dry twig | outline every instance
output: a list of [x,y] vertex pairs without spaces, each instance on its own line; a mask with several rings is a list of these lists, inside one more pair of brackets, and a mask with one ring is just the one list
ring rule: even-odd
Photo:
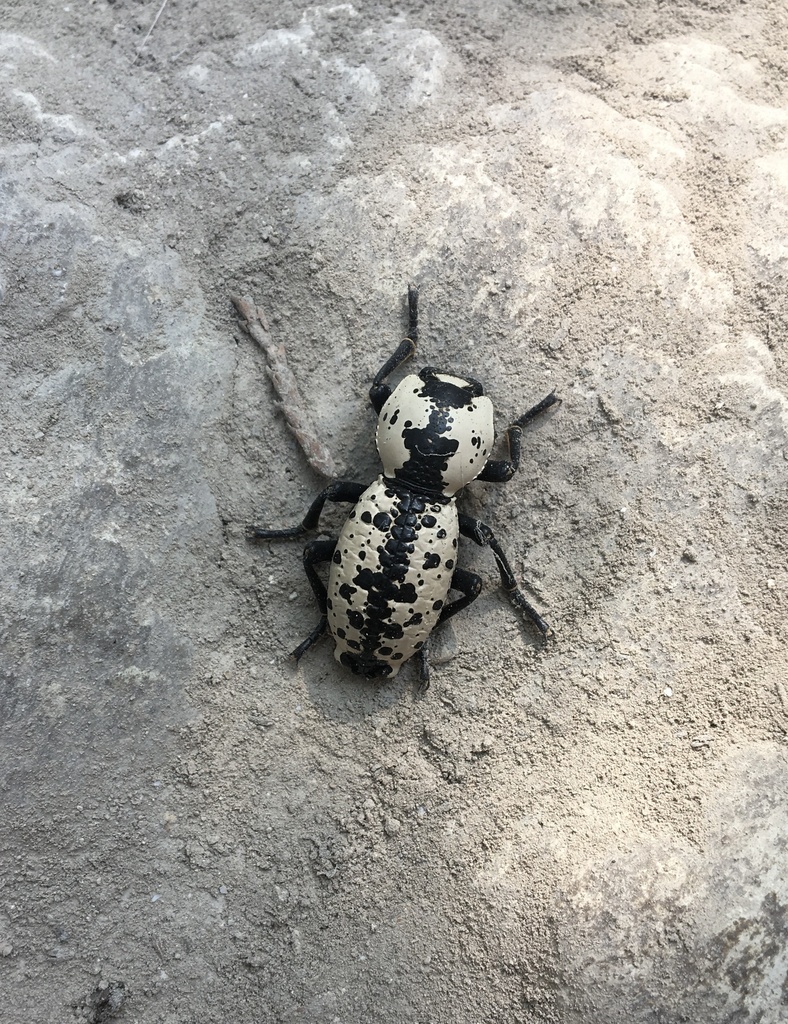
[[309,464],[316,473],[334,479],[339,475],[336,465],[330,452],[316,434],[309,420],[294,377],[287,364],[284,346],[274,344],[263,309],[255,304],[252,298],[230,295],[231,300],[241,319],[242,325],[249,335],[264,351],[267,361],[267,370],[280,401],[278,405],[282,410],[289,428],[302,448]]

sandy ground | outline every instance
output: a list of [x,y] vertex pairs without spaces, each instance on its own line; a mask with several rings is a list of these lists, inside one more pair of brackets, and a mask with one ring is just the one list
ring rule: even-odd
[[[0,17],[0,353],[2,357],[2,690],[0,696],[0,1020],[30,1024],[67,1021],[496,1024],[722,1024],[788,1021],[786,565],[788,165],[788,15],[783,2],[410,2],[319,6],[227,0],[16,2]],[[295,667],[286,655],[317,621],[297,542],[248,545],[245,523],[293,524],[320,487],[277,409],[261,352],[239,327],[228,294],[250,293],[267,309],[317,427],[349,478],[368,481],[377,473],[368,381],[405,332],[407,280],[422,285],[421,361],[483,378],[502,427],[554,387],[564,406],[528,431],[520,472],[508,486],[472,485],[464,508],[491,523],[557,637],[545,647],[502,598],[490,554],[464,544],[462,560],[484,576],[485,592],[439,641],[431,689],[421,697],[413,664],[388,685],[367,684],[343,672],[325,641]]]

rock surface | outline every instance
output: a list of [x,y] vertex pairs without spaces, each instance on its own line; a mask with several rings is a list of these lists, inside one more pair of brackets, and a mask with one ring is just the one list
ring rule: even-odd
[[[788,253],[788,19],[782,3],[539,2],[324,5],[216,0],[38,5],[22,0],[4,13],[0,44],[0,349],[2,361],[2,651],[0,661],[0,1014],[3,1021],[344,1022],[767,1024],[788,1020],[786,566]],[[557,637],[545,648],[500,596],[490,553],[462,548],[487,590],[438,643],[431,689],[421,698],[410,667],[391,685],[366,685],[340,671],[326,641],[294,667],[286,655],[317,621],[297,543],[248,545],[245,523],[294,524],[319,488],[278,412],[261,353],[239,328],[228,295],[252,294],[267,311],[319,431],[350,478],[368,480],[377,472],[368,381],[404,333],[407,280],[422,285],[422,361],[482,378],[503,426],[555,387],[565,400],[558,413],[528,430],[520,472],[508,486],[472,485],[464,507],[491,523]]]

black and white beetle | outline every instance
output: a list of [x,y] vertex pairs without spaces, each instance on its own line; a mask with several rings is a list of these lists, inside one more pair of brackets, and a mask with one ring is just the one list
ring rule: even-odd
[[[457,511],[456,496],[471,480],[506,482],[519,466],[522,428],[536,416],[560,402],[554,391],[517,420],[507,429],[508,459],[488,459],[494,443],[493,408],[478,381],[424,367],[418,375],[407,375],[394,390],[384,380],[415,352],[418,339],[418,289],[408,286],[409,334],[376,374],[368,395],[378,417],[376,441],[384,471],[370,486],[350,481],[334,481],[317,496],[300,525],[280,530],[249,526],[249,539],[294,538],[317,526],[325,501],[355,503],[337,539],[314,540],[304,548],[304,567],[321,612],[321,619],[308,638],[293,651],[296,661],[329,630],[335,640],[335,658],[354,672],[370,677],[394,677],[403,663],[419,652],[423,687],[428,684],[427,640],[435,627],[472,603],[482,590],[480,576],[456,565],[459,534],[492,549],[508,599],[547,637],[551,629],[520,591],[510,564],[489,526]],[[314,567],[331,561],[327,588]],[[462,595],[448,602],[450,589]]]

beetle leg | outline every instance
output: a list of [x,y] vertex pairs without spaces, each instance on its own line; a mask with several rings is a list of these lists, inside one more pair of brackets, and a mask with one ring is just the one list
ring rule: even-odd
[[[506,556],[490,528],[482,522],[460,512],[459,517],[459,532],[481,546],[488,546],[492,551],[498,567],[502,584],[512,604],[529,618],[545,637],[552,636],[552,629],[532,606],[518,586],[515,576]],[[451,610],[451,604],[447,610]]]
[[303,654],[321,639],[327,630],[327,616],[323,615],[318,624],[304,641],[289,655],[298,663]]
[[291,656],[298,662],[302,655],[310,648],[325,634],[327,627],[327,591],[324,583],[315,570],[315,565],[328,561],[332,558],[337,543],[337,539],[313,540],[304,548],[303,561],[305,571],[319,608],[321,615],[319,623],[306,639],[293,651]]
[[526,425],[543,412],[555,405],[560,405],[562,400],[553,392],[518,419],[507,429],[505,436],[509,451],[509,458],[502,460],[489,460],[482,471],[476,479],[491,482],[508,482],[519,468],[522,431]]
[[419,693],[425,693],[430,685],[430,676],[429,653],[430,638],[428,637],[418,653],[420,682],[419,689]]
[[480,594],[482,587],[482,578],[475,573],[464,569],[456,568],[452,577],[451,589],[459,591],[463,596],[453,601],[442,609],[438,622],[443,622],[472,603]]
[[418,340],[418,288],[409,284],[408,289],[408,306],[409,318],[408,335],[375,375],[369,393],[370,401],[377,414],[381,412],[382,407],[393,391],[391,386],[383,382],[388,376],[415,353]]
[[275,529],[270,529],[252,525],[247,527],[247,539],[279,539],[299,536],[308,530],[316,527],[326,501],[356,503],[368,485],[351,481],[336,481],[327,487],[314,499],[301,524],[294,527]]
[[303,556],[303,562],[305,571],[321,613],[325,617],[327,610],[327,590],[323,581],[318,575],[314,567],[315,565],[328,561],[332,558],[338,539],[332,539],[311,541],[304,549]]

